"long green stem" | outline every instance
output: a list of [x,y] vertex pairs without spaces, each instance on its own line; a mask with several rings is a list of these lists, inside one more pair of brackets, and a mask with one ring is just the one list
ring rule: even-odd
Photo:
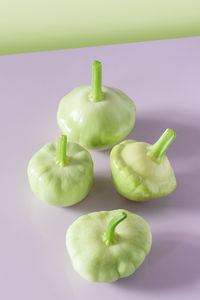
[[91,92],[89,97],[91,102],[96,102],[101,101],[103,97],[102,88],[102,71],[101,62],[97,61],[94,61],[92,65],[92,77]]
[[115,239],[115,229],[117,225],[127,217],[127,214],[124,212],[122,212],[120,213],[113,218],[109,223],[107,229],[105,233],[105,239],[106,245],[109,245],[113,243]]
[[56,163],[60,166],[63,167],[67,164],[67,157],[66,153],[67,143],[67,136],[65,135],[61,135],[58,140],[57,151]]
[[165,131],[155,144],[151,145],[148,150],[147,155],[155,161],[155,162],[160,163],[164,157],[168,149],[176,137],[176,132],[173,130],[169,128],[165,130]]

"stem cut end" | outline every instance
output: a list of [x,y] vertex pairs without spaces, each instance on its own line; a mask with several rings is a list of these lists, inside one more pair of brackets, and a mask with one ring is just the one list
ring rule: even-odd
[[65,135],[61,135],[58,140],[57,151],[56,164],[57,164],[61,167],[62,167],[66,166],[67,162],[67,157],[66,153],[67,145],[67,136]]
[[115,229],[117,225],[125,219],[127,218],[127,214],[126,212],[122,212],[120,213],[113,218],[109,223],[107,229],[105,233],[105,242],[107,246],[111,245],[115,240]]
[[158,140],[157,142],[152,145],[151,145],[148,147],[147,156],[154,160],[156,163],[160,163],[166,154],[167,151],[170,146],[176,137],[176,132],[170,128],[169,128],[165,130],[165,131]]

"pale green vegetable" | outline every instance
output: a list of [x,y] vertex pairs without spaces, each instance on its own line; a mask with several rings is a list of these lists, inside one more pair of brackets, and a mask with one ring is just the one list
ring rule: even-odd
[[170,163],[166,155],[167,150],[177,135],[172,129],[167,129],[156,143],[152,145],[142,142],[138,142],[134,140],[126,140],[116,146],[112,149],[110,157],[112,178],[114,184],[119,193],[130,200],[139,201],[143,201],[164,196],[170,194],[176,187],[176,179]]
[[149,252],[151,247],[152,239],[150,228],[143,218],[126,210],[118,209],[119,210],[95,212],[80,217],[68,228],[66,236],[66,246],[74,268],[82,277],[90,281],[105,282],[111,282],[123,277],[127,277],[136,271],[136,270],[142,263]]
[[35,195],[40,199],[52,205],[59,206],[70,206],[80,201],[86,197],[91,187],[93,180],[93,162],[89,152],[81,146],[75,143],[67,142],[66,136],[62,135],[57,142],[50,143],[41,148],[31,159],[28,166],[28,176],[30,185]]
[[101,62],[95,61],[92,68],[92,85],[80,86],[74,89],[62,99],[59,105],[57,116],[57,122],[63,133],[67,134],[68,138],[84,146],[89,149],[95,149],[100,150],[109,148],[118,143],[129,134],[133,127],[135,122],[135,113],[136,111],[134,102],[126,95],[121,91],[117,89],[101,85]]

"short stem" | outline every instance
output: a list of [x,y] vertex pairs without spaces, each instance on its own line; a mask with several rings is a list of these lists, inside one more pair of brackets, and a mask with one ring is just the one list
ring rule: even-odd
[[67,161],[66,149],[67,147],[67,139],[66,135],[61,135],[58,140],[57,149],[57,153],[56,162],[59,166],[64,167],[66,165]]
[[91,92],[89,97],[91,102],[96,102],[101,101],[103,97],[102,88],[102,71],[101,62],[97,61],[94,61],[92,65],[92,77]]
[[113,243],[115,239],[114,240],[115,236],[115,229],[117,225],[127,217],[127,214],[124,212],[122,212],[120,213],[113,218],[109,223],[107,229],[105,233],[105,239],[106,245],[109,245]]
[[176,132],[173,130],[169,128],[165,130],[165,131],[155,144],[151,145],[148,149],[147,156],[148,156],[154,160],[155,162],[160,163],[164,157],[168,149],[176,137]]

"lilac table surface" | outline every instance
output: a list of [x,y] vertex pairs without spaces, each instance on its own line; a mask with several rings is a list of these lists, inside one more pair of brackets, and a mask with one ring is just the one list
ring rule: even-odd
[[[137,299],[143,300],[160,299],[165,300],[174,299],[200,299],[200,38],[183,39],[77,49],[0,57],[0,99],[1,103],[0,118],[1,149],[0,162],[1,169],[0,176],[1,187],[0,232],[0,300],[69,299]],[[91,191],[85,200],[70,208],[58,208],[49,206],[36,198],[30,190],[26,173],[27,164],[31,156],[46,143],[56,140],[60,133],[56,121],[56,113],[59,100],[75,86],[90,83],[91,64],[95,58],[103,62],[103,84],[120,88],[135,100],[137,108],[136,125],[129,137],[143,141],[154,142],[167,127],[171,127],[177,131],[177,137],[168,153],[177,177],[178,185],[176,191],[167,197],[139,204],[125,199],[117,193],[111,182],[109,164],[109,151],[91,153],[94,160],[94,184]],[[85,281],[73,269],[65,247],[65,234],[69,225],[80,215],[95,211],[116,209],[124,208],[141,215],[148,221],[152,230],[153,238],[152,250],[142,266],[131,276],[113,283],[93,283]]]

